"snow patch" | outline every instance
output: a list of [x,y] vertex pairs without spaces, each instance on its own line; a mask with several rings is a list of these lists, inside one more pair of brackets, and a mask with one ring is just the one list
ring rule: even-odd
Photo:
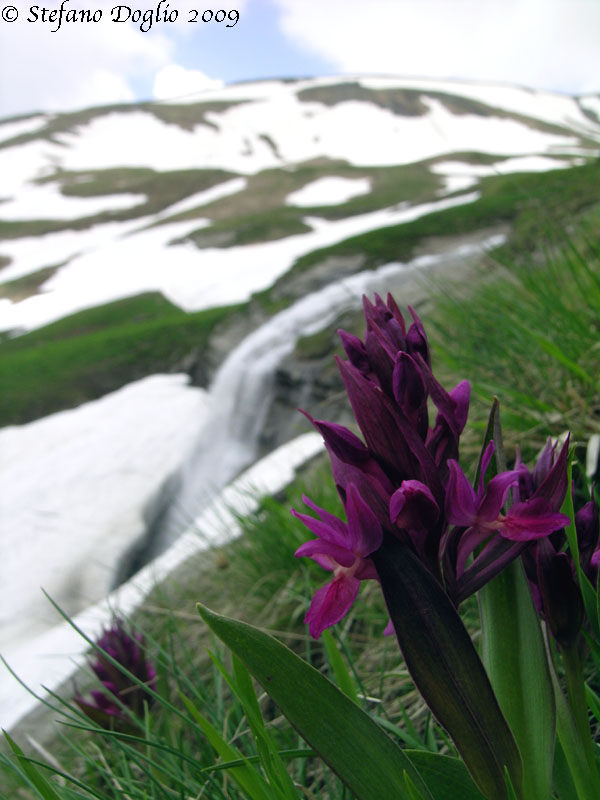
[[458,161],[444,161],[431,165],[430,169],[435,174],[443,176],[445,183],[445,187],[440,193],[445,194],[470,187],[478,182],[478,178],[496,175],[500,175],[521,172],[541,172],[568,168],[582,162],[579,158],[570,161],[548,158],[540,156],[527,156],[507,159],[487,165],[469,163]]
[[188,375],[155,375],[128,385],[104,397],[20,426],[11,426],[0,430],[0,471],[1,477],[0,518],[3,522],[2,584],[5,594],[0,619],[2,649],[7,652],[48,625],[49,610],[40,586],[72,614],[103,598],[111,588],[115,567],[124,551],[145,529],[144,507],[178,465],[207,413],[206,392],[188,385]]
[[0,124],[0,142],[5,142],[13,138],[26,134],[32,133],[43,129],[49,118],[47,115],[37,115],[27,119],[11,122],[5,122]]
[[442,191],[444,195],[477,184],[477,178],[483,178],[493,175],[507,175],[514,172],[547,172],[553,169],[565,169],[582,163],[582,159],[573,159],[569,161],[541,156],[523,156],[519,158],[508,158],[503,161],[498,161],[493,164],[470,164],[463,161],[440,161],[436,164],[431,164],[431,171],[437,175],[443,175],[445,182],[445,187]]
[[[297,258],[311,251],[337,243],[351,236],[379,228],[408,222],[430,213],[475,201],[479,195],[471,193],[415,206],[404,205],[333,221],[310,216],[304,221],[313,229],[309,232],[270,242],[226,248],[206,248],[199,251],[191,242],[169,247],[170,242],[183,237],[201,226],[199,220],[167,224],[135,232],[114,241],[106,240],[102,246],[73,258],[45,283],[43,292],[16,303],[0,299],[0,329],[33,329],[79,310],[148,291],[160,291],[172,302],[188,312],[247,301],[253,293],[267,288],[290,268]],[[19,242],[8,242],[2,251],[12,258]],[[11,264],[3,273],[13,270]]]
[[1,199],[9,199],[25,188],[37,178],[42,177],[54,171],[54,153],[57,145],[43,140],[36,140],[17,146],[12,146],[0,149],[0,173],[1,177],[0,194]]
[[[188,531],[165,554],[136,574],[134,578],[100,602],[75,616],[74,622],[90,636],[96,637],[112,618],[116,609],[125,616],[132,613],[155,586],[162,581],[186,560],[210,546],[222,544],[241,534],[237,516],[247,514],[257,508],[260,496],[275,494],[292,480],[296,469],[324,448],[320,434],[308,433],[274,451],[245,472],[234,484],[224,490]],[[3,646],[3,654],[12,669],[33,691],[40,692],[40,683],[50,690],[55,690],[84,662],[85,640],[66,622],[57,623],[59,618],[40,592],[39,604],[52,627],[33,639],[16,646]],[[36,700],[20,686],[5,669],[0,674],[0,696],[2,700],[2,726],[9,729],[36,706]],[[88,518],[94,522],[94,513],[100,504],[97,497],[88,510]],[[75,538],[81,538],[79,530]],[[17,590],[23,585],[17,582]]]
[[469,98],[489,106],[552,124],[557,124],[579,129],[583,133],[600,139],[600,127],[594,125],[586,115],[581,112],[576,98],[570,95],[547,91],[508,85],[457,80],[435,80],[394,77],[369,77],[359,76],[355,79],[365,88],[374,90],[387,89],[412,89],[422,92],[435,91]]
[[591,112],[596,115],[596,116],[600,124],[600,95],[586,95],[579,98],[580,105],[586,110]]
[[76,219],[107,212],[129,209],[146,202],[146,195],[139,194],[123,193],[93,197],[75,197],[62,194],[57,186],[49,184],[32,184],[23,188],[16,198],[5,202],[0,202],[0,220],[33,220]]
[[351,179],[342,177],[331,176],[317,179],[298,190],[288,195],[285,200],[286,205],[305,207],[336,205],[340,205],[357,196],[369,193],[371,187],[370,180],[366,178]]
[[[97,169],[122,165],[168,170],[203,167],[233,170],[242,174],[254,174],[261,170],[326,157],[335,160],[343,159],[356,166],[373,166],[406,164],[458,150],[517,155],[563,150],[578,145],[575,137],[540,131],[520,121],[496,116],[483,117],[473,114],[454,114],[438,99],[422,97],[429,111],[420,117],[399,117],[390,110],[365,101],[348,101],[329,106],[322,103],[301,101],[294,90],[286,87],[272,95],[206,114],[206,119],[211,125],[198,124],[192,132],[162,121],[149,112],[112,112],[95,118],[75,131],[59,135],[62,146],[52,144],[52,159],[66,170]],[[594,126],[587,120],[588,129]]]

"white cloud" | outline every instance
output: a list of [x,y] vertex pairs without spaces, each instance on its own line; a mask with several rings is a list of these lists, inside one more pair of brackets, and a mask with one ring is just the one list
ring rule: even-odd
[[166,100],[197,93],[212,89],[217,89],[223,87],[223,81],[210,78],[202,72],[198,70],[187,69],[176,64],[168,64],[157,72],[154,80],[153,89],[154,98],[158,100]]
[[8,116],[35,110],[65,110],[106,103],[128,102],[134,99],[133,81],[153,73],[171,61],[173,46],[162,32],[144,33],[130,23],[117,24],[110,21],[110,3],[103,10],[103,19],[97,23],[63,23],[60,29],[53,33],[52,28],[57,26],[40,21],[27,23],[28,7],[21,7],[19,20],[11,24],[0,23],[0,117]]
[[505,0],[501,3],[475,0],[371,0],[368,4],[361,0],[273,0],[282,12],[281,25],[284,33],[297,43],[335,64],[340,72],[384,73],[409,76],[452,77],[515,83],[533,87],[575,92],[597,91],[600,83],[600,4],[595,0]]

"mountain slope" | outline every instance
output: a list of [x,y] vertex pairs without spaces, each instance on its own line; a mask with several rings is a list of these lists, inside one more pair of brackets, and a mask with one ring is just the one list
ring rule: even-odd
[[599,209],[600,97],[573,98],[516,88],[465,83],[358,77],[245,84],[191,98],[189,103],[138,104],[0,121],[0,451],[4,491],[1,504],[6,595],[4,652],[10,654],[22,642],[36,675],[33,636],[51,625],[40,584],[71,614],[93,603],[188,527],[243,467],[300,431],[299,405],[329,418],[342,414],[331,357],[337,325],[352,328],[362,292],[398,290],[404,303],[422,301],[421,274],[466,277],[489,248],[512,245],[526,253],[538,244],[540,226],[568,224],[573,215]]
[[[246,300],[286,272],[298,256],[351,235],[403,221],[392,213],[397,204],[430,201],[474,186],[488,175],[564,168],[599,153],[600,126],[594,97],[578,99],[520,89],[453,82],[448,84],[387,79],[344,78],[240,85],[207,94],[188,104],[152,104],[112,107],[0,123],[0,255],[1,327],[5,330],[38,327],[79,309],[145,291],[159,290],[186,311]],[[41,291],[19,300],[9,283],[37,274]],[[252,245],[278,241],[262,260],[270,266],[260,269]]]

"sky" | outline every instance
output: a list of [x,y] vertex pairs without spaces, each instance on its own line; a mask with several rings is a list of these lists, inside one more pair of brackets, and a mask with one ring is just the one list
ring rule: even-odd
[[[0,119],[40,111],[70,110],[95,105],[153,99],[171,99],[225,83],[268,78],[318,76],[363,73],[443,78],[457,78],[509,83],[576,94],[600,92],[600,0],[231,0],[222,5],[202,6],[195,0],[140,0],[80,0],[62,0],[63,14],[59,21],[59,0],[0,0]],[[67,19],[67,12],[76,17],[88,13],[97,20]]]

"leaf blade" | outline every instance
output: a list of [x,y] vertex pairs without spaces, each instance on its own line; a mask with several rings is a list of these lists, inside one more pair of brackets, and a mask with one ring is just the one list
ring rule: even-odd
[[320,673],[271,636],[245,623],[220,616],[198,603],[199,614],[213,631],[237,656],[275,702],[290,722],[350,789],[358,800],[380,800],[384,797],[394,797],[398,800],[411,800],[404,783],[404,772],[408,773],[417,787],[431,798],[418,772],[404,754],[369,716]]

